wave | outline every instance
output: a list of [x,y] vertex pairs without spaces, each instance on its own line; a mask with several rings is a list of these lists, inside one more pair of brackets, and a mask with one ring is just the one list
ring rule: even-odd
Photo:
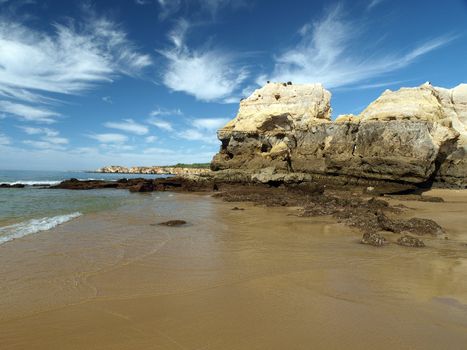
[[9,182],[0,182],[0,185],[6,184],[7,185],[16,185],[21,184],[26,186],[43,185],[49,185],[51,186],[56,185],[62,182],[64,180],[58,180],[54,181],[50,180],[38,181],[29,181],[17,180],[19,181]]
[[[20,185],[31,186],[38,186],[42,185],[47,186],[52,186],[57,185],[66,180],[64,179],[62,180],[42,180],[44,181],[36,180],[32,181],[26,180],[19,180],[11,182],[6,182],[0,181],[0,185],[11,185],[9,186],[17,185],[22,184]],[[107,180],[103,178],[84,178],[82,179],[77,179],[80,181],[88,181],[101,180],[112,181],[116,181],[118,180],[110,179]]]
[[69,221],[82,215],[80,212],[75,212],[70,214],[51,217],[46,217],[39,219],[33,219],[4,227],[0,227],[0,244],[32,234],[42,231],[49,230],[59,225]]

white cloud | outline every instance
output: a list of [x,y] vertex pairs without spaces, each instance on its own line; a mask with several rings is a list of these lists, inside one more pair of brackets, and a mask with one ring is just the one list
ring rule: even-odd
[[48,109],[47,108],[39,107],[6,101],[0,101],[0,111],[4,112],[11,115],[18,117],[23,120],[30,121],[46,123],[50,124],[55,122],[55,118],[59,116],[59,114]]
[[146,154],[158,155],[159,154],[173,154],[177,153],[173,150],[171,149],[162,148],[152,147],[151,148],[147,148],[143,150],[143,153]]
[[132,133],[138,135],[144,135],[148,133],[150,129],[146,126],[142,124],[138,123],[131,119],[124,119],[123,121],[119,122],[106,122],[104,125],[105,127],[110,128],[117,129],[126,132]]
[[104,133],[100,134],[92,134],[87,136],[89,137],[96,140],[101,143],[105,144],[112,143],[125,143],[128,139],[128,137],[124,135],[115,133]]
[[179,11],[182,4],[181,0],[157,0],[160,9],[159,16],[160,19],[163,20],[176,13]]
[[24,140],[23,143],[38,149],[47,150],[65,150],[66,148],[60,144],[45,141],[29,140]]
[[195,50],[188,48],[185,44],[185,35],[188,28],[188,22],[182,19],[175,28],[170,32],[169,37],[173,44],[173,48],[165,50],[157,51],[167,59],[167,65],[163,77],[163,83],[173,91],[184,92],[193,96],[198,100],[209,101],[221,100],[227,98],[236,91],[245,80],[248,75],[246,68],[239,66],[236,62],[238,57],[230,53],[208,48]]
[[180,0],[158,0],[159,8],[160,9],[159,18],[163,20],[178,13],[183,8],[189,8],[191,14],[200,15],[202,16],[208,14],[214,21],[219,11],[228,7],[233,10],[245,7],[251,4],[244,0]]
[[[263,84],[266,80],[281,81],[291,81],[299,83],[321,82],[327,88],[339,87],[367,80],[405,67],[413,63],[417,58],[443,46],[453,40],[455,36],[447,36],[435,38],[427,41],[407,52],[400,54],[374,55],[368,57],[358,53],[368,51],[369,47],[361,47],[362,41],[360,35],[365,29],[356,22],[351,22],[345,18],[342,6],[336,6],[326,13],[325,18],[310,25],[302,27],[300,31],[301,39],[297,45],[275,58],[275,67],[270,77],[262,76],[258,78],[258,83]],[[372,51],[377,52],[376,47]]]
[[37,104],[48,103],[55,100],[43,95],[44,93],[67,94],[80,94],[102,82],[109,82],[119,75],[138,76],[146,66],[152,65],[150,56],[139,52],[135,46],[128,38],[126,32],[113,22],[105,18],[95,16],[91,11],[86,10],[86,21],[82,22],[69,21],[65,24],[52,24],[53,32],[33,30],[25,25],[0,16],[0,95],[16,101],[24,101],[35,104],[34,106],[8,101],[1,101],[0,111],[33,121],[51,123],[59,114]]
[[148,123],[159,128],[170,132],[174,130],[172,124],[168,122],[163,120],[159,120],[154,118],[152,118],[148,120]]
[[206,136],[198,130],[196,129],[188,129],[186,130],[181,131],[183,132],[178,133],[178,136],[184,139],[185,139],[193,141],[204,141],[206,140]]
[[191,123],[192,127],[184,130],[176,134],[179,137],[191,141],[199,141],[208,144],[218,144],[216,135],[216,131],[221,127],[225,125],[229,120],[225,118],[200,118],[192,120]]
[[157,107],[156,109],[150,112],[150,116],[169,116],[167,115],[174,116],[179,116],[183,115],[183,112],[179,109],[168,109],[160,107]]
[[376,6],[382,3],[385,0],[371,0],[368,5],[367,8],[367,10],[370,10]]
[[152,63],[149,56],[138,52],[127,36],[125,32],[112,22],[104,18],[98,18],[91,14],[87,22],[77,25],[54,24],[55,33],[51,35],[35,31],[20,24],[3,19],[0,23],[0,45],[2,49],[0,53],[0,87],[14,89],[33,89],[47,92],[66,93],[79,93],[89,88],[97,82],[110,81],[115,74],[122,74],[135,75]]
[[213,130],[217,130],[225,125],[229,120],[230,119],[224,118],[201,118],[193,120],[193,124],[196,128],[201,129],[212,131]]
[[2,146],[9,145],[11,142],[10,138],[4,134],[0,133],[0,145]]
[[23,130],[26,134],[31,135],[40,135],[42,134],[48,137],[55,137],[59,135],[59,132],[53,129],[48,128],[36,127],[20,126],[19,128]]
[[65,145],[69,143],[68,139],[63,137],[48,137],[46,140],[50,143],[57,145]]
[[144,5],[151,4],[151,1],[149,0],[135,0],[135,3],[138,5]]
[[65,169],[72,170],[87,170],[96,169],[109,164],[117,164],[125,166],[145,166],[174,164],[178,163],[209,162],[217,150],[202,150],[202,146],[194,149],[174,148],[175,149],[164,148],[149,148],[141,150],[122,150],[117,148],[91,147],[82,147],[70,150],[60,150],[33,148],[31,149],[0,145],[0,166],[7,164],[9,168],[16,169],[41,170],[45,169],[52,170],[61,170]]
[[26,140],[22,143],[41,149],[57,149],[64,150],[66,145],[69,143],[69,139],[59,136],[61,134],[56,130],[48,128],[36,127],[20,126],[19,128],[23,130],[27,134],[33,136],[40,136],[39,140]]
[[107,103],[112,104],[113,102],[111,97],[109,96],[104,96],[103,98],[102,96],[102,101],[106,102]]
[[148,143],[155,143],[153,142],[157,141],[158,138],[155,136],[148,136],[145,138],[145,142]]

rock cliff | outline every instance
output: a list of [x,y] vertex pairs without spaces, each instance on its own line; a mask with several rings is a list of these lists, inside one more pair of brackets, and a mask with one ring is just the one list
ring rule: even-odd
[[211,169],[201,168],[194,168],[166,166],[135,167],[131,167],[129,168],[121,166],[107,166],[96,170],[97,173],[110,173],[133,174],[159,174],[182,175],[205,175],[211,173]]
[[335,122],[331,121],[331,94],[319,84],[298,85],[270,83],[254,92],[250,97],[241,101],[238,115],[223,128],[218,131],[218,136],[222,144],[220,152],[213,158],[212,167],[221,176],[234,172],[252,180],[262,182],[280,181],[293,182],[324,178],[342,182],[354,181],[389,181],[413,184],[427,184],[433,181],[458,186],[466,186],[467,182],[467,83],[451,89],[433,87],[428,83],[416,88],[403,88],[397,91],[386,91],[358,116],[346,115],[338,117]]

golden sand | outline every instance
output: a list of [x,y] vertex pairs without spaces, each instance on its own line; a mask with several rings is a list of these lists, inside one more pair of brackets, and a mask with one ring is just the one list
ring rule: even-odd
[[[0,349],[323,349],[466,349],[467,339],[467,191],[436,190],[429,194],[445,197],[446,203],[399,202],[411,208],[402,215],[432,218],[447,230],[449,239],[423,238],[428,247],[419,249],[390,245],[379,249],[359,244],[361,232],[336,223],[332,218],[297,218],[292,208],[265,208],[244,204],[225,203],[207,196],[160,193],[148,194],[140,204],[104,213],[89,214],[49,231],[25,237],[0,246]],[[184,219],[190,224],[183,227],[151,226],[168,219]],[[246,210],[232,211],[233,206],[241,206]]]

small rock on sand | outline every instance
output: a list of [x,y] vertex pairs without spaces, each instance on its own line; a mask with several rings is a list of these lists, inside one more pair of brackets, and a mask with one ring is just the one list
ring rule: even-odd
[[234,211],[240,210],[244,210],[244,208],[236,207],[234,207],[230,210],[236,210]]
[[367,233],[364,233],[362,238],[361,241],[362,244],[366,244],[378,247],[380,247],[387,243],[387,240],[381,234],[375,233],[365,232]]
[[159,223],[158,225],[160,225],[174,227],[185,225],[187,222],[183,220],[170,220],[168,221]]
[[417,238],[410,235],[404,235],[397,240],[397,244],[402,246],[413,247],[425,247],[425,245],[423,241]]

